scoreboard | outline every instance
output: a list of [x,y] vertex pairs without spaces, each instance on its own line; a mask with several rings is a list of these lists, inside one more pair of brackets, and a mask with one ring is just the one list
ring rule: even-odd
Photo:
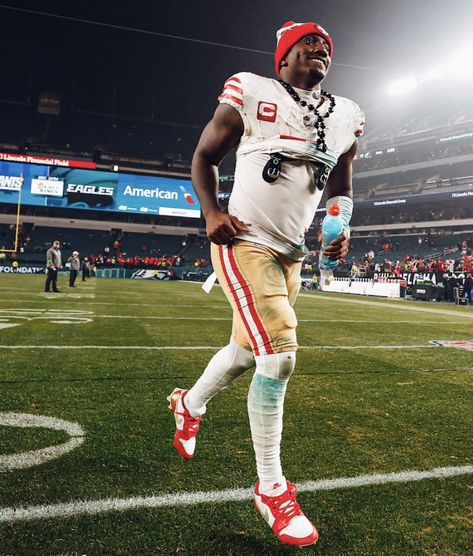
[[109,212],[121,212],[130,214],[149,214],[196,218],[200,218],[200,205],[194,191],[190,180],[164,177],[101,171],[47,164],[12,162],[0,159],[0,203],[8,203],[17,204],[19,191],[21,190],[21,205],[79,209]]

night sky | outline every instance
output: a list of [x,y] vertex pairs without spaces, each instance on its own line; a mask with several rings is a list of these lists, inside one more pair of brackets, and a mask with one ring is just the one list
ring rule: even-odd
[[367,115],[385,102],[384,88],[390,81],[450,56],[453,49],[470,40],[473,23],[473,2],[469,0],[397,0],[269,1],[265,0],[136,2],[84,1],[75,3],[62,1],[30,2],[15,0],[10,6],[148,31],[225,44],[260,51],[251,52],[121,29],[112,29],[86,23],[9,10],[0,6],[2,55],[2,83],[0,99],[20,102],[41,91],[53,91],[61,94],[65,105],[75,108],[200,126],[209,119],[216,105],[216,98],[226,78],[237,71],[248,71],[274,77],[273,56],[276,30],[287,20],[304,21],[315,20],[328,30],[334,41],[333,65],[323,87],[334,93],[351,98],[365,108]]

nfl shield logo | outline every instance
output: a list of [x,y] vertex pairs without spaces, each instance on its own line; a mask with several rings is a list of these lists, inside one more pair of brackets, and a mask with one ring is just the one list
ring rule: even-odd
[[448,341],[432,340],[431,343],[439,346],[460,349],[468,350],[469,351],[473,351],[473,341],[469,340],[452,341]]

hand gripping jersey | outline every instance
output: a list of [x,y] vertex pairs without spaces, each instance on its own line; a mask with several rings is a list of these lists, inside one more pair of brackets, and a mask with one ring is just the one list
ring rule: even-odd
[[[294,260],[302,260],[307,252],[304,242],[304,236],[312,221],[323,192],[316,187],[321,164],[330,172],[336,164],[339,156],[348,151],[363,130],[364,114],[358,105],[349,99],[336,96],[334,111],[324,120],[326,153],[316,148],[317,132],[313,125],[316,117],[312,112],[296,103],[278,81],[245,72],[234,75],[227,80],[218,100],[233,107],[240,113],[244,126],[244,131],[237,149],[237,159],[234,185],[229,204],[229,213],[251,226],[251,233],[239,233],[237,237],[267,246]],[[263,170],[267,164],[271,153],[280,153],[284,158],[279,177],[271,184],[263,178]],[[295,89],[301,98],[316,105],[311,91]],[[325,98],[323,104],[317,110],[323,116],[329,109],[329,100]]]

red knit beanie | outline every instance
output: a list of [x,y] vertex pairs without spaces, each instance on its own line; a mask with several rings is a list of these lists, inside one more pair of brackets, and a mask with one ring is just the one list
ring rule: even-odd
[[277,32],[277,44],[275,52],[275,64],[276,74],[279,75],[281,62],[286,55],[293,46],[304,37],[308,35],[318,35],[322,37],[328,42],[331,56],[333,52],[333,43],[329,34],[318,24],[314,22],[300,23],[296,23],[292,21],[287,21]]

